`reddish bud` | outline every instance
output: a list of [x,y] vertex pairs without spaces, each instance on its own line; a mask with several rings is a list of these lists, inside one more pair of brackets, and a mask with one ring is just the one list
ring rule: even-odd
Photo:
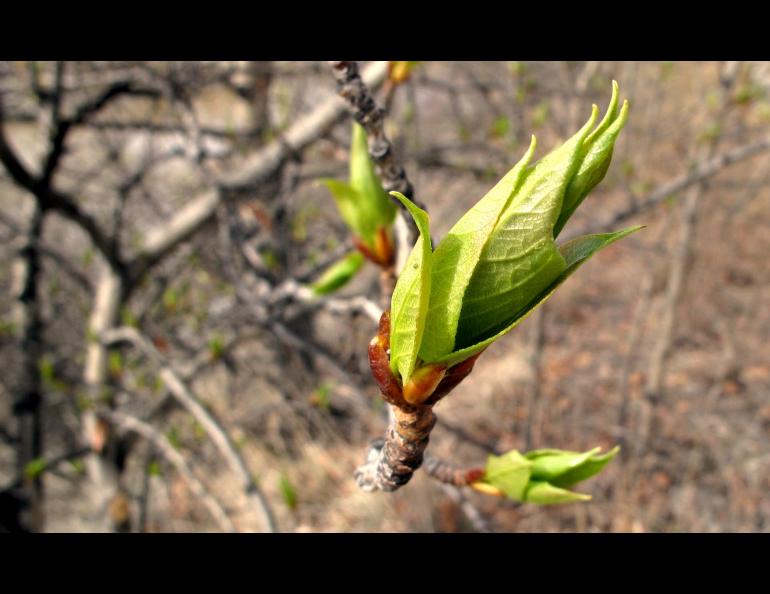
[[373,246],[368,245],[358,237],[353,238],[354,245],[366,258],[375,264],[383,268],[391,266],[394,254],[393,244],[388,229],[381,225],[377,230]]
[[400,382],[391,371],[388,353],[390,329],[390,320],[389,311],[384,311],[380,319],[378,335],[371,340],[368,349],[369,361],[373,376],[385,400],[390,403],[398,406],[404,404]]
[[390,312],[391,311],[387,310],[382,313],[378,326],[378,336],[383,343],[385,348],[389,348],[390,330]]
[[353,237],[353,242],[357,249],[369,260],[376,263],[377,260],[375,255],[372,251],[362,240],[357,237]]
[[470,485],[479,481],[484,477],[485,471],[483,468],[475,468],[467,471],[465,475],[466,484]]

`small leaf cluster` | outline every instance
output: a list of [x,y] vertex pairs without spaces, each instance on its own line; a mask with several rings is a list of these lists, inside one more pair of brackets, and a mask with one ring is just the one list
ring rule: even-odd
[[578,483],[598,474],[612,458],[616,456],[620,448],[617,446],[602,456],[598,447],[586,452],[574,452],[555,449],[544,449],[531,451],[523,455],[514,450],[501,456],[489,456],[483,477],[476,485],[479,490],[507,497],[516,501],[547,505],[591,500],[591,495],[570,491],[569,488]]

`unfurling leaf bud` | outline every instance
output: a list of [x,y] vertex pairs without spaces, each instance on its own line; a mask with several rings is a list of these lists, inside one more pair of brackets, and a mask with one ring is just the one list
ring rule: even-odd
[[556,239],[571,215],[604,176],[609,166],[615,140],[627,120],[628,102],[618,111],[618,86],[613,82],[613,94],[605,117],[597,126],[598,108],[594,105],[590,119],[572,138],[534,164],[530,164],[537,144],[534,137],[525,155],[479,202],[458,221],[433,251],[430,243],[429,215],[396,191],[390,193],[405,205],[415,220],[420,234],[395,287],[391,304],[392,330],[390,368],[403,384],[408,386],[413,374],[421,374],[424,366],[445,365],[449,370],[480,353],[488,346],[517,325],[542,303],[581,265],[599,250],[639,229],[635,227],[613,233],[584,236],[557,246]]
[[369,259],[383,267],[390,265],[393,257],[392,225],[397,209],[382,187],[369,154],[365,130],[358,124],[354,124],[350,154],[350,168],[348,183],[333,179],[320,180],[330,191],[337,204],[341,216],[348,227],[353,232],[355,242],[360,251]]
[[502,456],[490,456],[483,477],[473,485],[479,491],[501,495],[517,501],[546,505],[591,500],[590,495],[569,491],[568,487],[598,474],[619,451],[619,446],[603,455],[599,455],[600,448],[581,453],[552,449],[531,451],[523,455],[514,450]]

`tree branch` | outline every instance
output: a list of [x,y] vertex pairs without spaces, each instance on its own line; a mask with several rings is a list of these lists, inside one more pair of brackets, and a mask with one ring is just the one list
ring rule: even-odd
[[642,199],[613,215],[604,222],[597,224],[590,224],[578,231],[564,236],[568,239],[587,234],[602,232],[611,229],[636,215],[653,208],[678,192],[709,179],[719,173],[730,165],[740,162],[770,150],[770,136],[758,141],[741,146],[700,162],[689,171],[661,185]]
[[[195,232],[213,217],[220,202],[225,195],[250,190],[276,172],[293,155],[301,151],[328,132],[345,114],[345,106],[333,95],[312,112],[295,123],[280,137],[254,153],[234,172],[223,175],[218,184],[218,188],[201,193],[178,211],[171,219],[156,226],[147,233],[130,267],[130,278],[135,280],[176,246]],[[376,62],[368,67],[364,74],[364,80],[373,87],[378,87],[384,81],[387,71],[387,62]]]
[[182,455],[174,448],[168,440],[150,425],[134,417],[120,412],[102,411],[98,414],[111,424],[124,431],[129,431],[137,434],[149,441],[156,449],[177,471],[187,483],[195,496],[199,498],[222,530],[229,533],[237,532],[235,527],[220,503],[213,497],[207,488],[194,474]]
[[127,342],[139,350],[160,368],[159,375],[170,392],[181,405],[189,411],[210,437],[222,456],[240,481],[251,504],[261,517],[263,525],[268,532],[277,532],[275,518],[268,501],[255,482],[243,458],[218,420],[208,411],[203,406],[152,344],[133,327],[120,327],[109,330],[102,334],[102,340],[105,345],[109,346],[119,342]]
[[[385,191],[398,191],[421,207],[424,206],[414,198],[414,189],[403,167],[394,154],[393,147],[384,130],[385,110],[378,106],[367,85],[360,75],[357,63],[349,61],[329,61],[338,86],[338,93],[347,103],[350,111],[356,121],[363,126],[366,131],[369,145],[369,153],[375,164]],[[411,216],[401,203],[397,202],[403,218],[409,229],[409,244],[412,245],[416,242],[419,232]]]

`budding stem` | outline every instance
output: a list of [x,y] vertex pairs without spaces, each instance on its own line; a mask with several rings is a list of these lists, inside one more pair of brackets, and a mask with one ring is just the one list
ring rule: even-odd
[[[384,441],[379,439],[373,444],[366,463],[356,470],[355,477],[360,488],[369,491],[377,490],[394,491],[407,483],[422,464],[430,433],[437,421],[432,409],[436,402],[454,388],[472,371],[477,355],[449,369],[442,365],[431,364],[419,368],[405,386],[392,373],[389,362],[390,312],[386,310],[381,317],[378,333],[369,344],[369,360],[374,378],[380,389],[382,397],[391,407],[391,421]],[[478,479],[474,475],[468,482]]]

